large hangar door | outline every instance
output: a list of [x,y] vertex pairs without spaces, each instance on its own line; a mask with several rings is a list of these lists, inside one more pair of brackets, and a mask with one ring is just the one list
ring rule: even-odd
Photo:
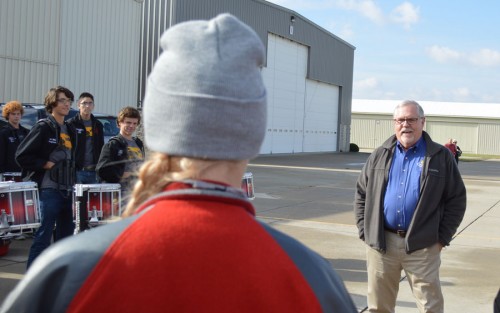
[[292,153],[303,152],[304,114],[306,79],[308,48],[305,46],[269,33],[268,40],[267,67],[263,69],[263,75],[268,93],[268,117],[266,137],[263,145],[260,152],[264,154],[275,153]]
[[306,98],[304,122],[304,152],[314,152],[337,151],[337,138],[339,103],[339,87],[334,85],[319,82],[310,80],[307,80],[306,89]]
[[268,38],[267,67],[262,71],[268,94],[268,119],[266,136],[260,154],[337,151],[337,138],[339,99],[339,87],[334,85],[319,82],[306,79],[308,54],[308,47],[284,38],[269,33]]

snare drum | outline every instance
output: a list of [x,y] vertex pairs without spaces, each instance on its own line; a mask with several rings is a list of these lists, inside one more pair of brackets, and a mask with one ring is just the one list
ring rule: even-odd
[[[87,216],[82,218],[88,220],[89,224],[93,224],[98,225],[107,223],[109,219],[121,216],[121,188],[120,184],[76,184],[74,187],[74,191],[73,196],[75,205],[78,197],[82,197],[84,206],[86,202]],[[75,218],[75,222],[77,218],[76,204],[73,208],[73,215]]]
[[253,178],[253,174],[250,172],[246,172],[243,177],[242,180],[241,184],[241,188],[248,199],[252,200],[255,199],[254,189]]
[[0,219],[8,223],[10,230],[21,230],[37,228],[40,226],[39,203],[39,198],[37,184],[34,182],[10,182],[0,182]]
[[7,181],[22,182],[22,173],[20,172],[5,172],[3,173],[2,174],[2,181]]

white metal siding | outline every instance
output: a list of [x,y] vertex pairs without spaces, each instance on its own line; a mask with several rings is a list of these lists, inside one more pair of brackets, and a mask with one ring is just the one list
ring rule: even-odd
[[370,148],[376,146],[375,142],[375,138],[372,136],[367,135],[375,133],[376,122],[375,120],[360,118],[354,118],[353,116],[351,123],[351,141],[357,145],[361,148]]
[[306,87],[306,98],[304,128],[304,147],[303,152],[314,152],[337,151],[337,136],[338,122],[339,100],[339,87],[315,81],[307,80]]
[[87,91],[95,95],[96,111],[116,115],[121,108],[127,106],[137,106],[137,99],[141,21],[141,4],[132,0],[88,0],[84,1],[76,0],[63,0],[62,5],[61,16],[62,20],[61,39],[61,63],[60,83],[73,91],[77,98],[81,92]]
[[[497,141],[500,136],[500,124],[496,118],[484,119],[461,117],[433,116],[427,116],[424,129],[431,137],[434,141],[444,145],[450,137],[458,140],[458,145],[464,153],[484,155],[500,155],[500,146]],[[360,148],[373,149],[379,146],[390,136],[394,133],[394,125],[392,121],[392,115],[380,113],[382,114],[353,113],[351,127],[351,142],[357,144]]]
[[15,99],[24,102],[42,103],[45,95],[49,88],[58,82],[60,13],[59,15],[60,0],[1,0],[0,6],[0,103]]
[[267,67],[263,69],[263,75],[268,93],[268,126],[265,140],[261,150],[262,154],[277,153],[293,153],[304,152],[337,151],[337,138],[339,102],[339,87],[306,79],[308,54],[308,47],[270,33],[268,37]]
[[352,143],[357,144],[359,148],[374,148],[379,146],[389,138],[394,132],[393,124],[392,120],[381,119],[357,118],[352,120],[351,129],[351,135]]
[[[478,125],[478,136],[477,140],[478,144],[478,154],[495,155],[500,155],[500,145],[499,141],[500,135],[500,123],[485,123]],[[461,139],[458,139],[458,145],[462,148]]]
[[450,137],[458,140],[458,145],[463,152],[477,154],[478,152],[478,123],[468,123],[446,122],[441,121],[437,122],[427,121],[426,126],[426,130],[434,141],[443,145],[447,143]]
[[260,153],[285,153],[302,152],[303,139],[305,92],[305,79],[307,67],[307,47],[298,44],[271,34],[269,34],[268,39],[267,67],[263,69],[263,74],[268,92],[268,124],[265,142]]

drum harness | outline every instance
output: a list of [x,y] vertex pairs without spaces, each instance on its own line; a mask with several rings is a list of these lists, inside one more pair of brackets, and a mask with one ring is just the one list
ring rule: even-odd
[[[65,159],[58,162],[49,170],[50,179],[57,183],[58,187],[57,189],[64,198],[71,196],[71,192],[74,184],[76,181],[76,172],[75,155],[78,141],[70,136],[70,140],[74,146],[70,151],[70,159],[65,158]],[[47,118],[39,121],[39,123],[47,124],[51,129],[55,131],[58,145],[52,152],[56,150],[61,148],[60,128],[55,125],[52,121]],[[73,137],[76,136],[76,132],[70,130],[70,126],[67,124],[65,124],[68,129],[68,132],[72,133]],[[66,151],[63,152],[67,153]]]

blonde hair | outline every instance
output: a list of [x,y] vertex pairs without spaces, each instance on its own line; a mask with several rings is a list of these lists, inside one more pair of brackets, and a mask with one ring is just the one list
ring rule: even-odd
[[142,203],[152,196],[161,192],[170,182],[188,179],[198,179],[211,167],[219,165],[223,162],[230,164],[236,164],[242,161],[235,161],[207,160],[184,157],[179,157],[169,156],[163,153],[156,152],[139,168],[138,179],[134,187],[127,205],[122,215],[123,217],[127,217],[133,215]]

